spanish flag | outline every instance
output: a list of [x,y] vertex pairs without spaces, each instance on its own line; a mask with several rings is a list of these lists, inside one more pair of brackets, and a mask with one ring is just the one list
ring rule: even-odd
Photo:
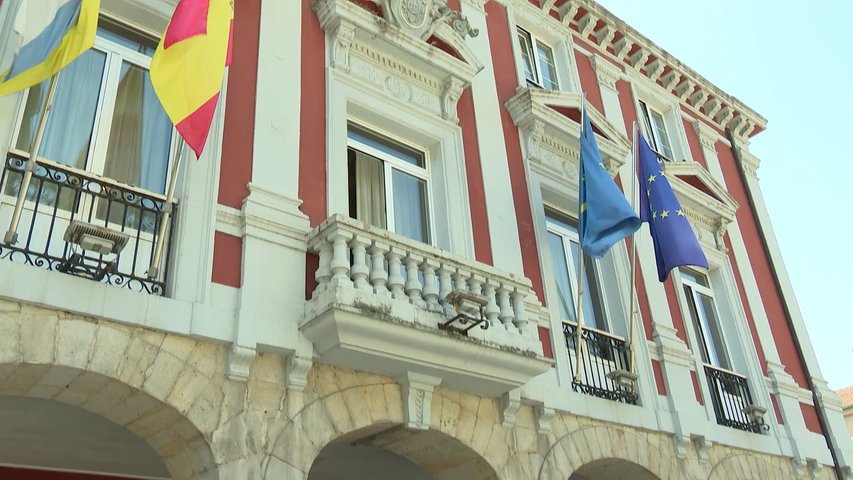
[[152,59],[150,70],[152,85],[166,112],[182,137],[199,157],[205,145],[220,92],[229,49],[233,9],[231,0],[180,0]]
[[94,43],[96,33],[100,0],[22,0],[11,4],[11,10],[7,18],[11,20],[11,35],[9,41],[0,46],[0,95],[6,95],[33,86],[54,75],[91,47]]

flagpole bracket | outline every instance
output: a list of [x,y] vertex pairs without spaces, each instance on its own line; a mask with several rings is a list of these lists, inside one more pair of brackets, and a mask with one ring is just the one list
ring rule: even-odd
[[468,332],[479,325],[481,329],[485,330],[489,328],[489,323],[485,315],[485,308],[488,303],[488,299],[483,296],[464,291],[455,290],[448,293],[445,298],[445,302],[454,307],[456,314],[444,322],[439,324],[438,329],[446,331],[451,331],[468,337]]

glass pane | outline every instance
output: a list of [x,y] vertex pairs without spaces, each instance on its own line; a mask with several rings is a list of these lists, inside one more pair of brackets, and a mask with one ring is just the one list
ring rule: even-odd
[[425,167],[425,163],[424,154],[421,152],[365,130],[355,125],[350,124],[348,130],[348,138],[351,139],[406,162],[421,167]]
[[689,307],[692,321],[691,324],[696,338],[699,345],[702,359],[706,363],[711,363],[705,339],[705,334],[700,325],[701,322],[692,289],[688,286],[684,284],[683,288]]
[[115,180],[158,193],[164,193],[169,160],[172,126],[154,92],[148,71],[138,66],[124,62],[122,63],[108,145],[104,175]]
[[[587,270],[588,269],[584,269],[582,283],[585,292],[582,294],[583,322],[585,326],[598,329],[604,329],[603,317],[598,317],[602,312],[600,302],[600,298],[596,298],[597,289],[590,288],[589,276]],[[578,265],[579,253],[579,245],[574,241],[570,241],[574,265]],[[574,274],[576,279],[576,271]]]
[[[77,168],[85,169],[105,65],[106,54],[90,49],[59,73],[53,106],[48,118],[39,156]],[[38,124],[47,95],[49,79],[30,89],[18,138],[15,147],[28,153],[32,150]]]
[[394,222],[395,232],[412,239],[426,243],[430,243],[427,199],[427,188],[426,181],[392,168],[392,176],[394,211]]
[[563,237],[553,232],[548,232],[548,239],[552,262],[558,294],[559,296],[557,300],[560,310],[561,320],[567,320],[572,322],[576,322],[575,308],[576,309],[574,296],[572,295],[571,283],[575,277],[571,275],[564,248]]
[[724,345],[723,336],[715,309],[713,298],[704,294],[698,293],[700,314],[704,319],[704,325],[707,332],[706,339],[708,346],[708,352],[712,363],[717,366],[730,370],[730,366]]
[[537,41],[537,56],[542,77],[542,81],[543,87],[554,90],[558,90],[559,88],[556,69],[554,62],[553,53],[551,48]]
[[353,149],[348,149],[349,163],[349,182],[350,216],[370,225],[383,229],[387,229],[385,195],[384,174],[382,162],[368,155]]
[[709,284],[706,276],[693,270],[682,268],[679,271],[682,279],[699,285],[705,286],[709,286]]
[[519,29],[518,32],[518,37],[520,46],[525,77],[531,86],[538,86],[538,79],[533,62],[533,53],[530,36],[526,31]]
[[152,39],[113,21],[105,17],[100,17],[97,32],[97,36],[108,40],[129,49],[152,57],[157,45],[157,40]]
[[659,148],[659,153],[663,154],[668,159],[673,160],[673,154],[663,118],[661,114],[653,110],[649,110],[654,130],[654,135],[657,140],[657,144]]

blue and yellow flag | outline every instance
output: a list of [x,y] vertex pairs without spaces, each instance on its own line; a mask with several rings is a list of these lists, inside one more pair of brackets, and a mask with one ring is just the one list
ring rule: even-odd
[[690,265],[708,268],[707,259],[687,219],[686,214],[676,197],[656,155],[641,134],[637,132],[638,180],[641,189],[640,196],[640,213],[642,221],[648,222],[656,256],[659,281],[664,282],[673,267]]
[[96,33],[100,0],[23,0],[12,4],[12,10],[8,17],[11,22],[11,37],[0,50],[0,95],[4,95],[28,88],[54,75],[91,47],[94,43]]
[[580,242],[583,252],[595,258],[601,258],[611,246],[637,231],[642,223],[604,165],[586,109],[585,101],[582,113],[582,129],[580,141],[580,173],[579,190],[580,210],[579,214],[580,224]]

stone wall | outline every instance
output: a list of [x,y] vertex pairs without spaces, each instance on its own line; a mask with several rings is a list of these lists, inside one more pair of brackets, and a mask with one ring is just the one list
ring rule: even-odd
[[[284,389],[285,360],[276,354],[261,354],[254,360],[247,383],[226,379],[228,346],[10,302],[0,302],[0,394],[48,398],[74,405],[123,425],[147,442],[161,455],[173,478],[248,478],[305,479],[317,454],[332,440],[372,432],[387,432],[371,442],[408,457],[441,479],[441,461],[466,464],[472,479],[566,479],[578,468],[600,459],[619,459],[642,467],[662,479],[797,478],[791,460],[713,445],[701,457],[691,443],[682,458],[676,457],[672,437],[561,413],[551,417],[549,434],[538,434],[533,408],[525,405],[517,411],[515,428],[502,427],[498,401],[437,387],[431,399],[430,432],[414,432],[399,427],[404,421],[401,387],[391,378],[318,364],[312,367],[304,393]],[[818,471],[818,478],[832,478],[832,472],[825,468]],[[414,448],[426,440],[434,449]]]

